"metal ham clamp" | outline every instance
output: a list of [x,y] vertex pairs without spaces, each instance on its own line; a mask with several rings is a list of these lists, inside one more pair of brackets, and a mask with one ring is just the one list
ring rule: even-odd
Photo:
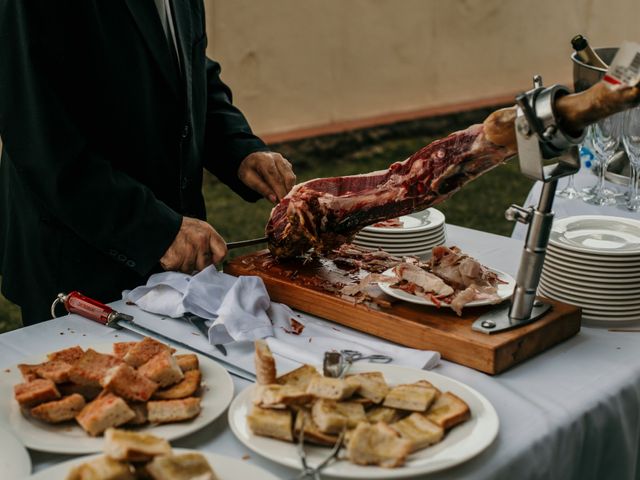
[[559,126],[558,117],[554,107],[557,98],[570,93],[568,88],[558,85],[543,88],[541,76],[535,75],[533,89],[516,97],[517,111],[515,126],[519,160],[521,171],[527,177],[543,182],[539,203],[536,207],[525,208],[517,205],[511,205],[505,213],[507,219],[529,225],[514,291],[510,304],[493,310],[479,317],[473,324],[472,328],[477,331],[490,334],[508,330],[534,321],[540,318],[551,309],[552,305],[535,298],[545,257],[554,215],[552,210],[558,179],[576,173],[580,167],[577,145],[584,139],[584,132],[578,137],[574,137],[562,131]]

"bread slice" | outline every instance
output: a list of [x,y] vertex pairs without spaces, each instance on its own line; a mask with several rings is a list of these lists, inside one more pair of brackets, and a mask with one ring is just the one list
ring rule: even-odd
[[71,382],[59,384],[56,385],[58,389],[62,396],[66,396],[74,394],[80,394],[86,401],[90,401],[97,397],[103,390],[101,386],[82,385]]
[[347,446],[347,456],[351,462],[362,465],[377,465],[388,468],[397,467],[403,465],[412,448],[412,443],[408,440],[401,438],[397,432],[384,423],[368,424],[370,423],[362,422],[357,425],[355,430],[350,434]]
[[174,356],[178,365],[182,369],[183,373],[188,371],[193,370],[199,369],[199,363],[198,358],[196,354],[183,354],[179,355]]
[[319,398],[323,398],[333,400],[342,400],[347,399],[352,396],[355,391],[358,387],[357,383],[344,379],[319,376],[316,376],[311,379],[307,388],[307,392]]
[[175,359],[167,349],[159,353],[138,368],[138,372],[142,375],[157,383],[161,387],[166,387],[181,381],[185,377]]
[[60,398],[60,394],[53,381],[46,379],[36,379],[32,381],[20,384],[14,385],[14,392],[15,398],[22,408],[30,409],[35,406],[42,403],[58,399]]
[[106,372],[111,368],[122,363],[122,360],[112,355],[99,353],[89,348],[81,358],[75,362],[69,372],[69,380],[78,384],[99,387],[100,381]]
[[258,384],[263,385],[273,384],[276,383],[276,369],[275,360],[272,353],[265,340],[257,340],[254,342],[255,350],[255,357],[254,357],[257,381]]
[[399,385],[392,388],[387,395],[384,401],[383,406],[412,411],[425,412],[434,401],[439,394],[439,390],[427,381],[422,380],[413,384]]
[[138,342],[129,349],[123,358],[125,362],[134,367],[139,367],[147,362],[156,355],[162,352],[166,352],[173,353],[174,350],[167,345],[156,340],[150,337],[145,337],[142,341]]
[[292,422],[293,418],[291,410],[284,410],[264,409],[254,405],[247,417],[248,426],[255,435],[265,436],[291,442],[293,441],[292,428]]
[[314,396],[297,387],[285,385],[271,384],[273,385],[257,385],[254,395],[253,403],[263,408],[276,408],[281,409],[293,405],[303,405],[310,402]]
[[48,360],[53,361],[60,361],[72,364],[74,363],[82,357],[85,351],[79,346],[74,346],[54,352],[47,354]]
[[129,408],[135,413],[135,417],[128,421],[125,425],[139,426],[148,423],[148,416],[146,404],[145,402],[128,402]]
[[423,413],[414,412],[407,417],[389,426],[398,432],[402,438],[412,441],[412,451],[418,450],[439,442],[444,437],[444,429],[426,418]]
[[352,381],[356,382],[358,386],[356,393],[362,397],[371,401],[376,404],[380,403],[384,400],[390,389],[386,382],[382,372],[366,372],[353,375],[349,375],[347,378]]
[[92,436],[96,436],[104,432],[107,428],[119,426],[126,423],[135,417],[135,414],[123,399],[109,392],[105,392],[84,407],[80,413],[76,416],[76,420],[87,433]]
[[64,361],[58,360],[50,360],[35,367],[35,373],[41,378],[51,379],[56,384],[68,382],[69,380],[69,373],[72,369],[72,365]]
[[314,403],[311,411],[314,422],[323,433],[338,433],[346,428],[355,428],[359,422],[366,421],[366,417],[364,409],[361,404],[354,402],[337,402],[332,400],[320,399]]
[[39,378],[36,372],[36,368],[42,364],[18,364],[17,366],[25,382],[29,382],[35,380]]
[[135,341],[132,341],[130,342],[117,342],[113,343],[112,349],[115,356],[119,358],[123,358],[129,351],[134,346],[139,342]]
[[132,401],[144,402],[148,400],[158,388],[158,384],[139,373],[126,363],[121,364],[109,369],[101,380],[100,384],[104,388],[125,399]]
[[106,456],[102,456],[73,468],[67,475],[67,480],[136,480],[128,464],[117,461]]
[[77,414],[83,409],[86,403],[84,398],[78,394],[73,394],[58,400],[43,403],[31,409],[30,414],[35,418],[48,423],[58,423],[74,419]]
[[189,397],[183,399],[171,400],[149,401],[147,404],[148,420],[152,423],[170,423],[183,421],[191,419],[197,416],[201,412],[200,398],[196,397]]
[[394,408],[379,406],[377,406],[366,412],[367,419],[370,423],[383,422],[389,424],[396,422],[402,418],[402,413],[398,410]]
[[426,417],[434,423],[447,430],[469,419],[471,415],[470,410],[466,402],[451,392],[445,392],[436,400],[427,413]]
[[147,471],[154,480],[218,480],[218,478],[204,456],[198,453],[184,453],[184,454],[164,456],[157,456],[147,466]]
[[297,412],[294,424],[294,435],[299,438],[299,437],[304,428],[304,441],[325,446],[333,446],[338,439],[338,435],[329,434],[321,431],[318,426],[313,420],[311,413],[305,409],[301,409]]
[[171,446],[167,440],[148,434],[112,428],[110,428],[105,431],[104,452],[110,458],[121,461],[140,462],[148,461],[159,455],[170,455],[172,452]]
[[305,364],[277,378],[275,383],[282,385],[297,387],[303,390],[306,390],[312,378],[320,376],[315,367]]
[[195,394],[200,386],[202,376],[200,370],[189,370],[184,373],[184,377],[182,381],[166,389],[155,392],[153,396],[154,399],[164,400],[186,398]]

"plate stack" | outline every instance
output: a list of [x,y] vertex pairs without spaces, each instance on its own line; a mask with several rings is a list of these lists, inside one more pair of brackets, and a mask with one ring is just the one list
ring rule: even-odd
[[640,321],[640,221],[624,218],[601,216],[575,216],[556,221],[553,225],[539,288],[539,293],[547,297],[582,307],[583,311],[582,319],[595,324],[601,323],[609,325],[613,322]]
[[399,218],[396,226],[367,226],[357,234],[353,243],[362,247],[374,249],[380,248],[389,253],[400,256],[406,255],[423,256],[429,256],[433,247],[444,243],[446,239],[445,230],[445,216],[440,211],[432,208],[419,212],[413,213]]

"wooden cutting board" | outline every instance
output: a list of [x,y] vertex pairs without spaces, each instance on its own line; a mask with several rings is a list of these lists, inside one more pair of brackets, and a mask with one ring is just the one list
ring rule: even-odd
[[581,313],[579,308],[549,300],[553,305],[552,310],[541,319],[528,325],[497,334],[489,335],[471,330],[471,324],[492,306],[465,309],[461,318],[448,308],[438,308],[397,301],[378,290],[372,293],[373,301],[358,304],[351,299],[342,297],[334,285],[354,283],[358,275],[351,271],[344,271],[328,259],[314,260],[304,264],[300,259],[283,263],[276,262],[266,249],[234,259],[225,266],[224,271],[233,275],[256,275],[262,277],[272,300],[286,304],[295,309],[413,348],[439,351],[444,359],[493,375],[501,372],[577,334],[580,328]]

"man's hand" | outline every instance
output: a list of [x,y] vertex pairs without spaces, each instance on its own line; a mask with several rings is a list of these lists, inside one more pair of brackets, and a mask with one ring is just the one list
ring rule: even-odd
[[163,269],[191,274],[195,271],[200,271],[212,264],[217,263],[225,257],[227,252],[226,242],[209,223],[192,218],[184,217],[179,231],[173,242],[159,261]]
[[278,153],[272,152],[254,152],[246,157],[241,163],[238,172],[238,176],[241,181],[250,188],[259,193],[273,203],[275,203],[280,200],[289,192],[296,182],[296,177],[293,172],[291,163]]

